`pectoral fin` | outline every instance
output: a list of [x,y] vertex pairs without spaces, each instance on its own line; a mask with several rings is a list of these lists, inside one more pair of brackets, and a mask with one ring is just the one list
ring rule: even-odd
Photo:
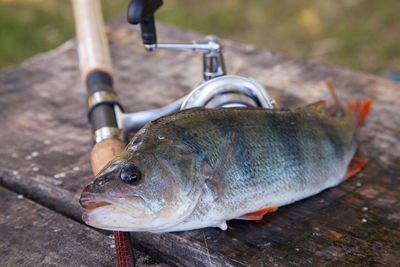
[[276,211],[277,209],[277,207],[267,207],[260,210],[253,212],[245,214],[238,218],[236,219],[249,220],[262,220],[264,215],[267,213],[271,213]]

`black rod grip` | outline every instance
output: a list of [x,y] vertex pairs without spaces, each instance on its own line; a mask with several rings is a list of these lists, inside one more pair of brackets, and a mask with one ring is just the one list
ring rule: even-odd
[[[113,102],[108,102],[100,103],[90,108],[88,114],[89,120],[91,124],[93,132],[101,128],[106,127],[118,127],[117,123],[114,109],[114,105],[120,105],[115,101]],[[102,91],[115,94],[112,85],[112,80],[111,76],[107,73],[102,71],[94,71],[88,75],[86,82],[87,89],[89,98],[92,95],[97,92]]]
[[90,95],[94,92],[89,91],[91,90],[97,85],[106,85],[110,87],[111,89],[111,91],[113,91],[112,88],[113,84],[112,77],[107,72],[101,71],[94,71],[90,73],[89,73],[86,80],[86,86],[88,90],[88,94]]

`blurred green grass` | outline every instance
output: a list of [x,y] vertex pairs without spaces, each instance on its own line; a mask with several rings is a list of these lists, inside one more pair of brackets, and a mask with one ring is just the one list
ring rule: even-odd
[[[296,57],[305,57],[332,64],[378,74],[383,70],[400,70],[400,37],[398,28],[400,24],[400,0],[338,0],[334,1],[314,0],[281,1],[277,0],[202,0],[165,0],[164,6],[155,14],[157,19],[177,26],[223,37],[246,43],[250,43],[262,48]],[[0,68],[4,68],[21,62],[34,54],[52,49],[72,37],[74,33],[72,10],[70,1],[60,0],[0,0]],[[129,0],[103,0],[103,11],[106,19],[125,11]]]

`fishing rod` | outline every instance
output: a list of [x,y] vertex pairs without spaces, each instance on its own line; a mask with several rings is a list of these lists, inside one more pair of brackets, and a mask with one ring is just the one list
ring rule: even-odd
[[[87,89],[89,114],[88,115],[92,127],[94,146],[91,152],[90,157],[93,174],[96,175],[109,161],[118,156],[125,146],[125,135],[123,131],[119,126],[117,122],[114,107],[121,107],[113,88],[112,67],[109,49],[105,32],[104,24],[99,0],[72,0],[75,20],[76,30],[78,42],[78,49],[80,68],[83,82]],[[119,266],[133,267],[135,265],[130,237],[128,233],[125,232],[113,231]]]
[[[155,11],[163,5],[162,0],[131,0],[128,7],[128,23],[141,25],[141,35],[145,50],[150,52],[159,49],[191,51],[203,54],[203,74],[204,82],[192,90],[189,94],[162,108],[125,114],[113,88],[112,67],[99,0],[72,0],[74,8],[80,66],[83,82],[87,88],[88,96],[89,120],[92,126],[94,146],[91,152],[91,163],[93,172],[95,176],[104,166],[124,149],[127,134],[132,131],[136,131],[143,127],[147,122],[180,110],[195,107],[215,108],[237,106],[252,107],[275,108],[276,104],[269,96],[265,88],[253,79],[235,75],[227,75],[224,62],[222,45],[216,37],[208,36],[205,40],[198,42],[194,41],[186,43],[158,43],[154,17]],[[129,234],[125,232],[114,232],[117,253],[119,266],[134,266],[133,252]]]

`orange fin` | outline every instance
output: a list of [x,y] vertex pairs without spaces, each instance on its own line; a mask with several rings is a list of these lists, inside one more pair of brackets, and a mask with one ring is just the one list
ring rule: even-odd
[[357,174],[359,172],[364,168],[368,160],[364,158],[353,158],[348,167],[348,169],[344,179],[346,180]]
[[271,213],[276,211],[279,208],[275,207],[268,207],[257,211],[245,214],[238,218],[238,219],[247,220],[262,220],[264,215],[267,213]]
[[372,100],[370,99],[371,98],[367,99],[361,107],[358,116],[357,120],[356,125],[359,126],[364,122],[369,113],[371,109],[372,104]]
[[360,103],[356,101],[352,101],[347,103],[346,111],[354,115],[355,117],[355,124],[357,127],[363,124],[371,109],[372,104],[372,100],[371,99],[367,99],[361,106]]

